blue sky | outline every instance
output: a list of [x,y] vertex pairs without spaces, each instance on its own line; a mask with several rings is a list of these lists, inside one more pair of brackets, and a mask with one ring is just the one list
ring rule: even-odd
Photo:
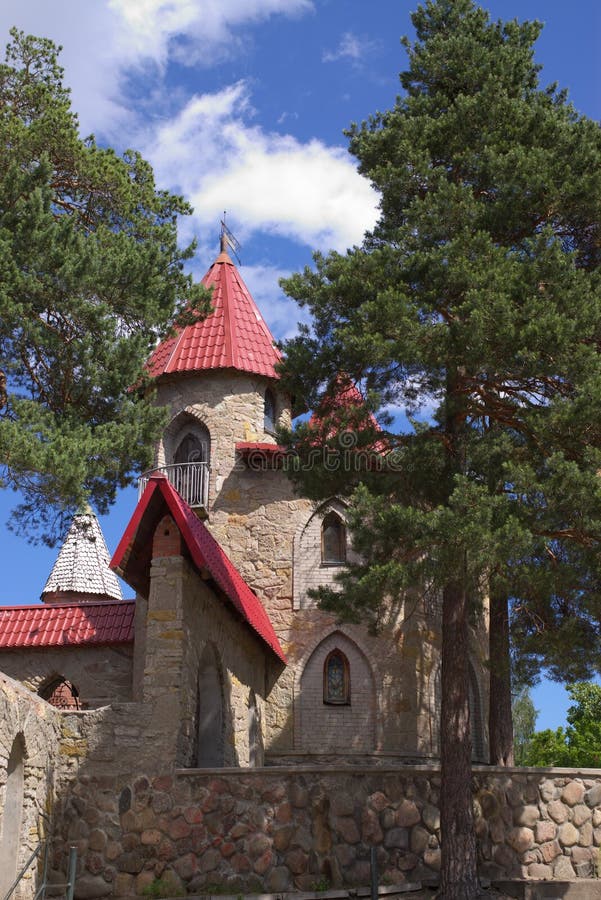
[[[358,241],[375,220],[377,196],[356,171],[343,134],[345,127],[391,105],[399,89],[398,74],[406,65],[399,39],[402,34],[411,34],[410,12],[418,3],[410,0],[240,0],[4,0],[0,6],[0,37],[6,43],[11,25],[63,44],[61,59],[83,134],[94,133],[99,141],[122,151],[130,146],[140,149],[153,165],[159,186],[184,194],[196,210],[182,228],[182,240],[195,236],[200,246],[190,269],[200,278],[217,254],[219,220],[225,208],[228,224],[241,242],[242,273],[277,339],[292,335],[300,312],[278,289],[278,278],[310,263],[312,250],[344,249]],[[567,88],[577,109],[593,118],[601,119],[601,5],[593,0],[493,0],[484,4],[494,18],[540,19],[546,24],[536,50],[543,84],[554,81]],[[0,603],[36,603],[57,551],[29,547],[24,538],[2,531],[3,582]],[[542,685],[534,699],[541,712],[537,727],[554,727],[563,721],[568,698],[560,687]],[[101,521],[110,549],[114,549],[135,504],[135,491],[124,492],[112,513]],[[0,495],[0,521],[4,524],[16,497],[6,492]]]

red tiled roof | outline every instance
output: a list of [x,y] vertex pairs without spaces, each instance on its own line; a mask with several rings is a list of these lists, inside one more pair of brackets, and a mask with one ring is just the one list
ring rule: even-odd
[[82,646],[80,645],[124,643],[133,641],[135,601],[106,601],[86,603],[42,604],[37,605],[0,607],[0,649]]
[[178,527],[192,561],[198,569],[206,570],[245,622],[269,647],[282,662],[286,660],[270,620],[258,597],[253,592],[208,530],[163,475],[152,475],[112,559],[111,566],[132,587],[144,594],[148,594],[152,541],[154,530],[167,509]]
[[175,335],[160,343],[147,363],[147,370],[152,378],[173,373],[228,368],[278,378],[274,367],[281,359],[281,354],[274,345],[274,339],[238,271],[226,251],[222,251],[202,280],[202,284],[213,289],[212,297],[213,311],[206,319],[193,325],[186,326]]
[[[319,411],[313,413],[309,421],[309,427],[317,432],[322,432],[325,428],[327,438],[334,437],[341,426],[349,427],[345,421],[346,416],[360,415],[360,421],[356,422],[357,427],[366,429],[371,433],[381,433],[382,429],[373,414],[364,412],[365,399],[359,390],[348,375],[341,373],[333,381],[321,404]],[[379,438],[368,448],[377,453],[386,453],[390,448],[385,438]]]

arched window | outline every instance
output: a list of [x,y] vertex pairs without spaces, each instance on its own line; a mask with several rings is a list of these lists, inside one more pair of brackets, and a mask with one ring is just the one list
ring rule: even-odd
[[248,733],[249,739],[249,767],[261,766],[261,742],[259,713],[256,700],[255,692],[251,688],[248,703]]
[[0,842],[0,896],[5,896],[8,892],[17,873],[17,865],[19,858],[19,851],[23,844],[22,828],[23,824],[23,811],[25,780],[24,762],[25,756],[25,744],[21,733],[14,738],[7,765],[7,777],[4,798],[4,804],[1,815],[0,823],[1,827]]
[[477,678],[474,667],[470,660],[469,665],[469,674],[468,691],[472,745],[472,758],[476,761],[484,761],[484,754],[482,712]]
[[79,692],[76,686],[62,676],[57,676],[43,686],[39,691],[39,695],[54,707],[62,709],[80,709],[81,707]]
[[[176,464],[169,479],[185,501],[192,507],[206,507],[208,500],[208,465],[210,461],[210,435],[208,429],[201,423],[195,423],[182,431],[172,460]],[[199,463],[204,465],[192,465]]]
[[350,701],[350,674],[348,661],[345,655],[338,649],[334,649],[328,655],[324,663],[323,682],[323,702],[327,704],[348,705]]
[[275,397],[272,391],[268,388],[265,393],[264,404],[264,430],[270,433],[275,433],[276,429],[276,406]]
[[210,451],[210,436],[207,428],[200,423],[191,430],[186,430],[182,435],[178,443],[174,456],[174,463],[202,462],[209,463]]
[[339,565],[346,563],[346,529],[342,520],[338,514],[334,512],[330,512],[323,518],[321,533],[321,553],[322,563],[328,565]]
[[224,766],[224,732],[223,709],[223,694],[222,681],[218,659],[215,649],[210,645],[206,645],[201,656],[199,667],[197,721],[197,767],[215,768]]

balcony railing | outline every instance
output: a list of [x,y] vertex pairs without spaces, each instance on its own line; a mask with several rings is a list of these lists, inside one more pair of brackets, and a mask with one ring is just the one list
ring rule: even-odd
[[166,476],[171,485],[176,489],[184,501],[192,508],[208,510],[209,464],[205,462],[189,462],[157,467],[142,474],[139,479],[138,488],[138,498],[142,495],[151,476],[158,473]]

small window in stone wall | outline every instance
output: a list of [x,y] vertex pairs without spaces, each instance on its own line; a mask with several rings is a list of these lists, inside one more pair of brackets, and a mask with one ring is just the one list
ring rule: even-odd
[[342,520],[338,514],[334,512],[330,512],[323,518],[321,533],[321,548],[322,564],[329,565],[340,565],[346,563],[346,529]]
[[264,404],[264,430],[273,434],[276,430],[276,406],[275,397],[272,391],[268,388],[265,393]]
[[334,649],[327,656],[324,664],[323,687],[323,703],[334,705],[350,705],[350,672],[347,658],[340,650]]

